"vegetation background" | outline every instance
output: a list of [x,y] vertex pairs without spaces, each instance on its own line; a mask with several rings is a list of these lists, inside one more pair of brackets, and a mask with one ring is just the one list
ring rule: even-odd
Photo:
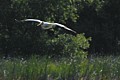
[[[120,48],[119,50],[120,44],[120,27],[119,29],[120,23],[120,8],[119,10],[120,4],[119,6],[120,1],[118,0],[68,0],[64,1],[64,0],[36,0],[0,0],[0,53],[8,55],[9,54],[21,53],[26,54],[39,53],[39,55],[41,51],[41,55],[45,51],[47,50],[46,41],[51,38],[55,38],[55,36],[59,34],[68,33],[69,35],[69,32],[59,29],[52,31],[48,31],[48,33],[45,33],[47,32],[41,30],[41,29],[37,27],[36,28],[34,23],[20,23],[15,21],[15,19],[21,20],[22,19],[31,18],[35,18],[46,21],[53,22],[58,22],[66,25],[79,33],[85,33],[86,38],[87,37],[92,37],[92,41],[90,43],[89,53],[94,54],[105,54],[103,55],[110,54],[119,54]],[[47,36],[48,34],[49,32],[49,36]]]
[[[114,55],[119,55],[120,49],[120,0],[0,0],[0,80],[120,80],[120,57],[113,56]],[[26,22],[27,23],[17,21],[14,19],[21,20],[25,19],[28,18],[34,18],[46,21],[52,22],[56,22],[61,23],[76,31],[77,31],[77,36],[65,30],[58,28],[53,29],[49,30],[43,30],[39,27],[36,27],[36,23],[32,23]],[[93,55],[97,55],[99,56],[88,56],[88,54]],[[105,57],[99,55],[112,55],[112,56],[103,56]]]

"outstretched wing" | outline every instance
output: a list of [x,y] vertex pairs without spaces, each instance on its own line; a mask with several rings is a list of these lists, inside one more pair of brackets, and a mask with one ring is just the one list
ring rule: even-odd
[[22,20],[20,21],[25,21],[36,22],[42,23],[43,21],[36,19],[24,19],[26,20]]
[[63,25],[58,23],[53,23],[56,25],[65,29],[70,31],[74,33],[78,33],[77,32]]

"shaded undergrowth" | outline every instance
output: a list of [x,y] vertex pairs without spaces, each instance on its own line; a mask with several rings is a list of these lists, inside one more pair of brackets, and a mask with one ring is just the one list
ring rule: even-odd
[[22,58],[18,59],[19,58],[1,59],[0,62],[0,80],[119,80],[120,78],[120,57],[111,57],[113,56],[107,57],[97,57],[99,58],[92,57],[89,59],[82,59],[77,57],[71,58],[63,58],[59,60],[52,59],[44,57],[41,58],[41,57],[32,56],[30,59],[26,59],[26,60]]

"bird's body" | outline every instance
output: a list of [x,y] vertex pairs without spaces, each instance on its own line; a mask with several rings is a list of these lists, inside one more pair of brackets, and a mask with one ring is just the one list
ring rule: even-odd
[[58,23],[54,23],[46,22],[36,19],[26,19],[21,21],[29,21],[36,22],[40,23],[36,26],[41,26],[43,30],[44,29],[50,29],[56,27],[60,27],[65,29],[74,33],[75,33],[77,32],[63,25]]
[[50,29],[54,27],[55,25],[51,23],[47,22],[43,22],[42,26],[41,24],[42,29]]

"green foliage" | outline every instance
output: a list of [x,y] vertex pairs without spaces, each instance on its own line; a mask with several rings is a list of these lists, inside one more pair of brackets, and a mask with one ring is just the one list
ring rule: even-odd
[[[32,1],[26,0],[12,0],[13,4],[12,3],[14,10],[15,10],[18,17],[17,17],[18,19],[21,18],[19,19],[24,18],[39,18],[43,20],[50,21],[54,21],[56,20],[60,22],[63,22],[68,19],[72,19],[74,21],[76,20],[78,16],[77,16],[76,12],[77,14],[77,10],[74,5],[71,5],[75,3],[75,1],[67,0],[68,1],[60,0],[61,1],[49,0],[42,1],[36,0],[30,0]],[[18,12],[20,13],[17,13]]]
[[[47,21],[56,22],[60,22],[65,24],[65,21],[69,19],[70,19],[73,21],[75,21],[77,18],[76,9],[74,5],[71,4],[75,3],[75,1],[67,0],[69,1],[59,0],[61,1],[50,0],[46,0],[42,1],[38,0],[8,0],[10,1],[3,0],[5,1],[1,2],[0,11],[0,42],[1,40],[0,47],[0,53],[2,53],[6,55],[13,55],[22,54],[26,55],[37,54],[43,55],[42,54],[46,55],[48,49],[48,45],[45,43],[50,39],[51,39],[50,35],[46,33],[47,32],[41,30],[40,28],[36,28],[36,24],[30,23],[32,24],[26,23],[20,23],[15,21],[15,19],[22,20],[20,19],[31,18],[36,18]],[[51,33],[54,37],[54,31],[53,34]],[[50,54],[52,54],[51,52]],[[69,14],[70,13],[72,14]]]
[[[75,9],[75,5],[71,5],[75,3],[75,1],[68,0],[66,1],[62,0],[58,1],[52,0],[42,0],[44,1],[36,0],[12,0],[6,1],[6,0],[3,2],[1,2],[0,11],[0,17],[1,15],[0,22],[0,42],[1,40],[0,47],[0,53],[2,53],[6,55],[17,54],[28,54],[26,55],[35,54],[48,54],[46,51],[49,49],[47,44],[45,43],[50,39],[51,39],[50,35],[46,33],[47,32],[41,30],[40,28],[36,28],[36,24],[31,23],[24,23],[16,22],[15,19],[22,20],[20,19],[31,18],[37,18],[41,20],[49,21],[54,22],[60,22],[65,24],[68,19],[71,19],[72,21],[76,21],[77,17],[78,17],[76,7]],[[51,33],[54,37],[55,36],[53,31],[53,34]],[[50,54],[52,54],[51,52]],[[3,8],[4,7],[6,8]],[[69,14],[70,13],[72,14]]]
[[[119,26],[120,18],[119,13],[120,15],[120,10],[118,9],[120,6],[119,4],[120,2],[119,0],[116,1],[112,0],[81,0],[81,3],[79,2],[80,0],[78,0],[78,2],[76,6],[77,8],[79,17],[76,24],[77,24],[78,27],[77,28],[78,31],[83,32],[87,34],[87,36],[91,36],[93,39],[91,43],[91,53],[104,53],[102,54],[106,53],[107,55],[107,53],[111,54],[116,53],[119,51],[119,47],[118,42],[120,39],[120,34],[119,30],[120,30]],[[79,26],[80,24],[80,28]]]
[[25,60],[24,58],[20,59],[0,59],[0,79],[5,80],[40,80],[50,80],[48,79],[57,80],[85,80],[83,79],[92,80],[97,80],[95,79],[102,80],[111,80],[115,79],[118,80],[120,79],[119,75],[120,77],[120,57],[112,57],[114,56],[108,57],[101,57],[95,58],[93,57],[89,59],[84,59],[84,60],[76,58],[72,59],[72,57],[70,60],[66,58],[62,59],[61,59],[58,61],[43,57],[42,58],[38,56],[33,56],[29,59]]
[[[119,6],[120,1],[119,0],[113,1],[115,0],[65,0],[67,1],[61,0],[34,0],[1,0],[0,3],[1,3],[0,8],[0,53],[4,53],[9,54],[15,53],[21,51],[20,53],[24,53],[35,52],[41,52],[39,53],[45,52],[44,49],[43,50],[41,46],[47,46],[43,43],[48,42],[47,40],[51,37],[46,38],[44,42],[44,38],[42,37],[43,38],[39,37],[44,35],[43,34],[45,33],[43,31],[37,28],[35,28],[36,26],[32,23],[33,24],[25,23],[21,23],[15,22],[15,19],[22,20],[20,19],[31,18],[35,18],[51,22],[57,22],[62,23],[75,30],[79,33],[85,33],[87,37],[88,36],[91,36],[93,40],[92,40],[90,49],[91,53],[111,52],[114,53],[120,51],[118,42],[120,41],[120,34],[119,30],[120,22],[120,8],[119,10],[120,4]],[[44,36],[47,36],[46,32]],[[29,46],[33,46],[33,47],[29,47]],[[35,45],[36,48],[34,48]],[[53,44],[55,43],[50,43]]]
[[85,50],[86,49],[90,48],[89,47],[89,42],[87,42],[91,39],[89,38],[84,38],[86,37],[82,34],[78,34],[77,36],[67,35],[69,34],[65,34],[63,35],[59,35],[57,36],[59,37],[48,40],[47,44],[48,46],[48,50],[47,50],[49,55],[50,54],[57,56],[64,56],[68,57],[79,56],[86,57],[87,53]]

